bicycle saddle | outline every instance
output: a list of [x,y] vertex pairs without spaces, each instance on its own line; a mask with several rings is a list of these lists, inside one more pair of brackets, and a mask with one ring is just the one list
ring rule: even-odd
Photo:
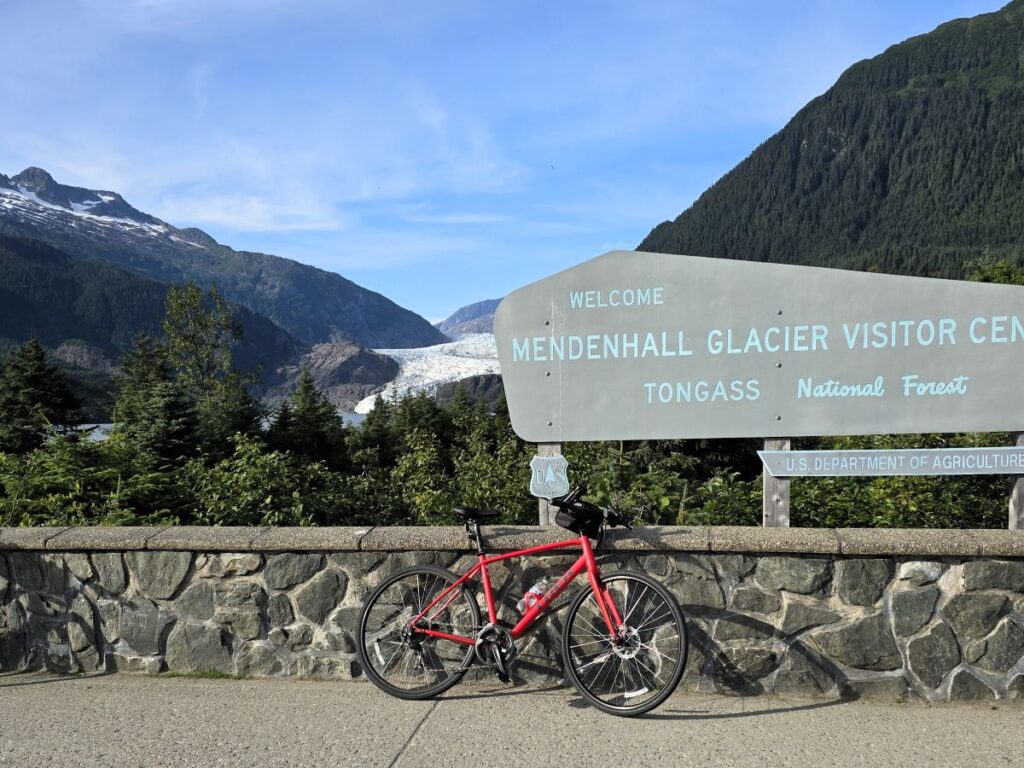
[[453,508],[455,515],[465,522],[480,522],[498,519],[500,513],[495,510],[485,510],[458,506]]

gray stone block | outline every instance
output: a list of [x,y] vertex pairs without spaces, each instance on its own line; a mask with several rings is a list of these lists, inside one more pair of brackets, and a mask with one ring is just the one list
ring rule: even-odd
[[98,626],[99,634],[107,645],[114,645],[120,638],[120,624],[121,606],[116,600],[97,600],[96,607],[98,618]]
[[221,626],[243,640],[251,640],[256,639],[261,635],[262,619],[260,612],[257,608],[249,606],[237,606],[219,610],[216,615],[216,622]]
[[161,658],[151,656],[143,657],[115,652],[108,657],[112,661],[107,667],[113,671],[131,673],[141,673],[151,675],[159,674],[163,668],[163,662]]
[[81,583],[88,583],[93,577],[93,570],[86,554],[82,553],[69,553],[62,556],[67,568]]
[[838,561],[835,566],[835,587],[840,598],[853,605],[871,606],[878,602],[892,577],[893,566],[890,560],[856,558],[856,559]]
[[984,701],[996,698],[994,691],[967,670],[962,668],[954,677],[950,686],[949,699],[953,701]]
[[848,680],[845,686],[844,693],[851,694],[856,698],[870,701],[893,702],[902,702],[908,699],[910,690],[907,681],[901,676],[886,676]]
[[294,617],[294,613],[288,595],[282,592],[276,592],[270,596],[267,610],[268,620],[271,627],[283,627],[291,623]]
[[752,646],[718,648],[712,655],[711,664],[711,680],[717,689],[746,693],[762,692],[765,688],[758,681],[775,671],[779,663],[778,655],[771,648]]
[[197,563],[197,575],[202,578],[219,578],[252,575],[262,566],[263,559],[261,554],[250,552],[242,552],[240,553],[225,553],[201,556]]
[[834,623],[841,618],[839,614],[822,605],[814,605],[791,599],[787,602],[780,629],[783,634],[792,635],[816,627]]
[[732,609],[764,614],[776,613],[782,605],[780,598],[776,595],[766,593],[754,587],[743,586],[734,589],[731,596],[731,605]]
[[72,602],[68,619],[68,640],[70,648],[76,654],[97,646],[97,622],[93,608],[85,596],[79,593]]
[[235,656],[235,673],[240,676],[251,677],[268,677],[281,675],[288,672],[287,655],[266,642],[252,642],[245,645]]
[[263,574],[264,581],[269,589],[287,589],[306,581],[322,568],[323,556],[319,554],[307,554],[285,553],[270,556]]
[[210,619],[214,614],[214,588],[208,581],[196,581],[184,590],[174,602],[174,608],[179,616],[198,621]]
[[972,561],[963,564],[964,588],[969,591],[989,589],[996,590],[1004,590],[1024,593],[1024,561]]
[[294,669],[299,676],[317,679],[351,680],[359,676],[360,672],[358,662],[353,658],[328,652],[309,651],[294,658]]
[[980,638],[992,631],[1011,603],[1004,595],[984,594],[962,594],[954,596],[941,610],[942,615],[947,619],[960,638]]
[[826,694],[836,687],[836,677],[831,665],[817,653],[799,643],[788,648],[772,684],[771,691],[778,694]]
[[900,564],[898,578],[902,581],[907,581],[919,586],[935,582],[945,570],[945,566],[939,562],[927,561],[909,561]]
[[725,600],[722,588],[719,584],[709,561],[705,557],[683,555],[676,558],[674,571],[665,583],[670,592],[674,595],[686,612],[704,613],[712,609],[720,609],[725,607]]
[[127,564],[142,594],[153,599],[170,599],[183,584],[191,567],[192,557],[191,552],[165,551],[128,551],[125,556]]
[[930,621],[940,594],[939,590],[931,585],[920,589],[914,589],[892,593],[892,612],[895,632],[899,636],[904,637],[914,634]]
[[127,577],[121,554],[116,552],[105,552],[103,553],[91,553],[90,558],[97,575],[95,583],[108,593],[112,595],[117,595],[123,592],[127,585]]
[[772,591],[783,590],[803,594],[824,594],[831,575],[831,562],[825,559],[817,558],[783,557],[770,556],[761,558],[756,569],[755,579],[762,588]]
[[322,624],[327,617],[343,600],[347,586],[348,580],[344,573],[332,570],[325,570],[297,590],[294,596],[294,603],[297,613],[317,625]]
[[165,662],[169,671],[178,673],[191,674],[210,672],[230,674],[234,671],[226,638],[220,628],[180,620],[171,631],[166,644]]
[[977,658],[976,662],[977,666],[989,671],[1003,673],[1007,672],[1024,658],[1024,626],[1012,619],[1004,619],[994,632],[986,639],[984,653]]
[[845,626],[829,630],[820,630],[811,637],[822,651],[842,664],[850,667],[880,671],[900,669],[902,661],[886,617],[879,613],[865,617]]
[[161,641],[165,630],[174,619],[173,614],[148,599],[137,597],[122,603],[119,623],[121,637],[127,645],[139,655],[157,654],[161,652]]
[[932,689],[937,688],[948,673],[961,662],[960,648],[952,631],[946,623],[940,622],[932,627],[927,634],[913,640],[907,645],[907,653],[909,668],[926,686]]
[[11,551],[7,556],[11,572],[11,581],[23,590],[43,592],[53,595],[59,595],[63,593],[66,581],[65,567],[63,558],[34,551]]
[[0,603],[6,601],[8,590],[11,580],[11,573],[5,556],[0,552]]
[[771,638],[775,631],[773,626],[763,621],[745,616],[726,616],[717,621],[714,633],[715,641],[745,640],[765,640]]
[[1024,674],[1019,674],[1007,685],[1007,695],[1011,700],[1020,701],[1024,701]]
[[307,647],[311,644],[314,634],[313,629],[309,624],[301,623],[286,628],[286,638],[284,644],[290,651]]
[[214,589],[214,605],[219,608],[248,606],[263,609],[267,606],[268,599],[266,591],[256,582],[239,580],[216,582]]

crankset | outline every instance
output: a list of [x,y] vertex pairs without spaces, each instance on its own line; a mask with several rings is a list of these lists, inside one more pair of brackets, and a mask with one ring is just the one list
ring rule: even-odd
[[505,627],[494,624],[488,624],[481,629],[477,636],[474,648],[476,657],[481,664],[494,668],[499,679],[503,682],[507,683],[511,681],[511,666],[519,652],[510,633]]

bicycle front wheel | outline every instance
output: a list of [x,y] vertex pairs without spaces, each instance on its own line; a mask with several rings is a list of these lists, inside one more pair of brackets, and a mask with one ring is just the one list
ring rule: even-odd
[[[454,574],[434,566],[417,566],[400,571],[382,583],[367,600],[360,620],[357,645],[359,659],[369,679],[388,694],[404,699],[423,699],[432,697],[448,689],[462,678],[474,654],[474,647],[409,631],[410,622],[458,579]],[[474,594],[464,586],[440,602],[428,618],[430,629],[450,634],[474,637],[480,629],[480,613]]]
[[587,588],[575,600],[568,613],[562,639],[563,662],[567,676],[585,699],[603,711],[620,716],[636,716],[657,707],[669,697],[679,683],[685,666],[688,647],[684,618],[677,602],[664,586],[645,574],[632,572],[620,572],[602,577],[601,584],[614,604],[622,621],[617,640],[613,642],[592,588]]

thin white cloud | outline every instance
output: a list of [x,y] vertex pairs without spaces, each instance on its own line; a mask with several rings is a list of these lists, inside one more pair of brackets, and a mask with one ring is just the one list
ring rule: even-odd
[[453,213],[449,214],[424,214],[407,216],[406,221],[413,223],[445,225],[481,225],[503,223],[514,221],[515,217],[506,214],[488,213]]
[[250,195],[189,195],[178,198],[163,198],[158,201],[154,210],[162,218],[170,222],[186,222],[203,226],[213,225],[239,231],[259,232],[322,231],[343,229],[351,223],[351,217],[345,217],[318,203],[298,200],[269,199]]

